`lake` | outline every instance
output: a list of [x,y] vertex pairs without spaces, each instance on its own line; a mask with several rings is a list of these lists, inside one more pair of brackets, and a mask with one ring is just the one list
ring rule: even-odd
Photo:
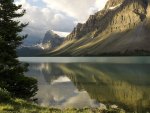
[[49,106],[61,108],[66,108],[73,107],[78,108],[89,107],[93,107],[108,108],[108,106],[115,107],[117,106],[124,109],[129,112],[145,113],[150,111],[150,57],[21,57],[18,59],[22,62],[30,63],[29,70],[25,75],[27,76],[36,78],[38,81],[38,91],[36,96],[38,100],[39,105],[44,106]]

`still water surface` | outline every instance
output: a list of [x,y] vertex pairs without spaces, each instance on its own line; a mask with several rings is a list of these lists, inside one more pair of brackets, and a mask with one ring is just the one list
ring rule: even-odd
[[78,108],[83,107],[106,107],[110,105],[116,105],[128,111],[135,111],[139,113],[143,113],[150,112],[150,57],[103,57],[97,58],[99,57],[92,57],[82,58],[84,57],[77,58],[71,57],[73,58],[65,57],[61,58],[61,57],[50,58],[46,57],[36,58],[32,57],[28,58],[22,57],[18,59],[23,62],[27,62],[30,64],[29,68],[29,72],[26,73],[26,76],[35,77],[38,81],[38,86],[39,90],[36,96],[40,105],[47,106],[52,106],[61,108],[74,107]]

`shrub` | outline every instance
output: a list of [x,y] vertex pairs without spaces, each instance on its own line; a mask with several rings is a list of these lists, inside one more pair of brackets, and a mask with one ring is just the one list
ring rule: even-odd
[[35,96],[36,93],[38,89],[37,88],[37,80],[33,78],[22,76],[14,76],[16,77],[11,76],[9,77],[4,78],[6,79],[1,78],[0,83],[0,87],[7,89],[11,94],[14,97],[25,99],[27,100],[34,96]]
[[10,100],[11,97],[9,92],[5,89],[0,88],[0,102],[1,102],[5,101]]

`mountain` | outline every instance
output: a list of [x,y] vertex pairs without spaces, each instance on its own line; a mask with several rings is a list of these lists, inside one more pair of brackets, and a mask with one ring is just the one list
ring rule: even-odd
[[47,31],[42,41],[37,43],[30,46],[26,46],[22,45],[17,49],[17,52],[18,56],[28,57],[33,56],[41,56],[41,55],[46,53],[46,52],[56,48],[57,47],[63,43],[64,39],[65,38],[61,37],[53,32],[54,31],[48,30],[50,31]]
[[52,31],[50,30],[48,31],[47,31],[44,38],[42,42],[42,45],[44,49],[53,49],[57,47],[63,43],[64,39],[65,38],[61,37]]
[[39,56],[39,55],[44,53],[44,49],[43,51],[41,44],[37,44],[35,45],[29,46],[25,46],[23,45],[18,48],[17,48],[16,52],[17,50],[17,55],[21,57],[26,57]]
[[63,44],[53,50],[45,54],[48,56],[50,55],[55,56],[91,56],[112,55],[150,55],[150,0],[109,0],[103,10],[102,10],[98,12],[93,15],[90,15],[89,19],[84,24],[80,23],[75,27],[71,34],[68,35]]

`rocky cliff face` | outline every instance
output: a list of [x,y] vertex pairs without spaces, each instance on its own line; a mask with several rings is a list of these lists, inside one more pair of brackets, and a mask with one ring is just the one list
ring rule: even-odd
[[43,49],[53,49],[62,44],[64,40],[64,38],[59,36],[60,35],[55,34],[53,31],[49,30],[50,31],[47,31],[44,38],[42,42]]
[[150,0],[148,0],[147,3],[147,18],[149,18],[150,20]]
[[150,42],[149,26],[150,26],[149,22],[150,16],[150,7],[149,9],[150,0],[109,0],[106,5],[104,9],[100,11],[95,14],[90,16],[86,23],[82,24],[80,22],[70,35],[67,36],[65,43],[65,45],[62,45],[53,52],[53,53],[57,54],[70,55],[100,55],[104,53],[122,53],[127,54],[125,53],[131,51],[129,52],[142,51],[150,51],[150,46],[148,46]]
[[85,24],[83,24],[79,23],[75,29],[73,31],[68,37],[68,39],[78,38],[76,39],[78,39],[90,32],[95,32],[95,35],[93,33],[93,36],[96,36],[104,31],[104,32],[121,31],[132,28],[141,21],[145,18],[146,14],[146,4],[141,0],[109,0],[106,5],[104,9],[105,10],[100,11],[94,15],[91,15]]

